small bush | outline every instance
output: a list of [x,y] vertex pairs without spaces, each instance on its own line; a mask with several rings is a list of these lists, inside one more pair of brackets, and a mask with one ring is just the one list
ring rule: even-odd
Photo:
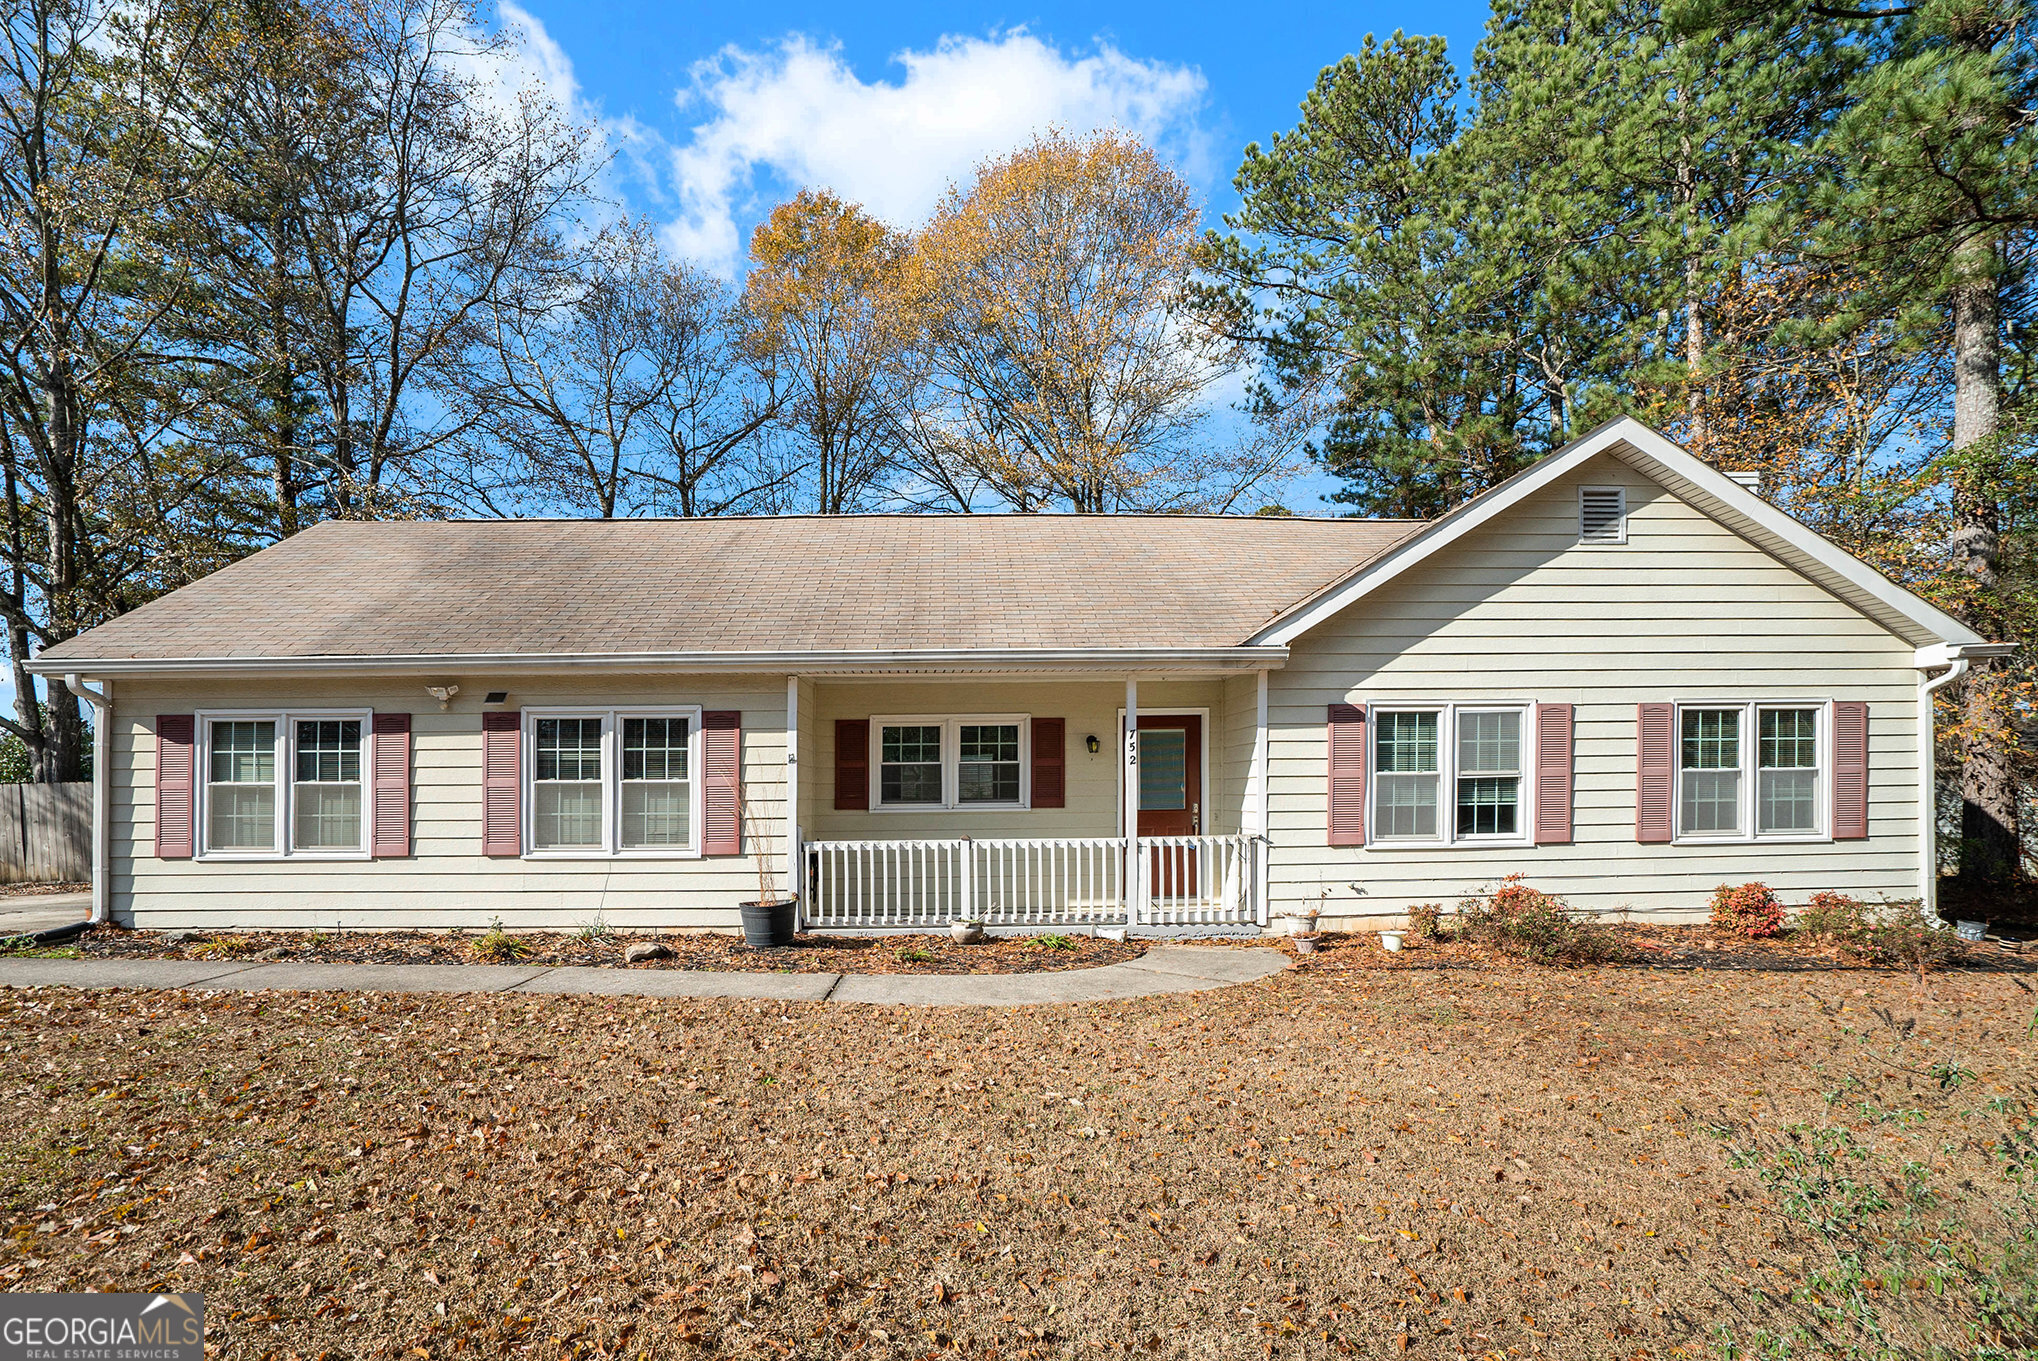
[[1444,937],[1441,906],[1434,903],[1417,904],[1408,911],[1408,928],[1410,933],[1421,939],[1434,941]]
[[1078,947],[1076,941],[1067,935],[1059,934],[1045,934],[1035,938],[1035,944],[1041,948],[1060,951],[1075,951]]
[[532,952],[529,943],[507,932],[500,919],[492,919],[489,931],[479,938],[471,949],[477,957],[491,962],[508,963],[522,959]]
[[1585,965],[1609,962],[1621,954],[1621,944],[1615,933],[1599,923],[1579,917],[1559,897],[1525,885],[1519,872],[1504,879],[1499,887],[1484,899],[1470,899],[1460,905],[1461,935],[1523,961],[1544,965]]
[[1958,962],[1967,954],[1968,946],[1955,931],[1943,925],[1923,920],[1914,906],[1903,905],[1886,908],[1877,920],[1873,920],[1862,937],[1843,948],[1868,964],[1880,968],[1900,968],[1920,976]]
[[937,957],[933,951],[924,947],[911,947],[897,950],[894,955],[900,963],[921,963],[932,962]]
[[1813,939],[1842,944],[1862,938],[1870,928],[1871,922],[1867,907],[1859,900],[1845,894],[1829,891],[1822,891],[1813,895],[1791,922],[1792,929]]
[[1722,884],[1715,890],[1711,902],[1711,926],[1717,932],[1752,939],[1772,937],[1781,933],[1784,921],[1784,909],[1774,893],[1762,882],[1751,882],[1737,887]]
[[1844,894],[1824,892],[1814,895],[1795,918],[1795,929],[1811,937],[1834,944],[1847,956],[1877,968],[1899,968],[1921,975],[1956,963],[1966,955],[1968,947],[1950,928],[1924,919],[1915,903],[1887,903],[1872,907]]

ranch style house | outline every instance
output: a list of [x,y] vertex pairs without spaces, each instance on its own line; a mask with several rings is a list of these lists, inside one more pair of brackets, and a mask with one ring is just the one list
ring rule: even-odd
[[1823,889],[1931,905],[1936,877],[1931,692],[2003,650],[1634,420],[1606,425],[1432,522],[1211,516],[870,515],[683,520],[324,523],[40,654],[30,669],[63,680],[95,707],[95,916],[142,928],[511,928],[731,929],[761,880],[798,896],[808,929],[923,929],[966,917],[999,929],[1242,932],[1314,906],[1330,927],[1385,923],[1421,902],[1450,903],[1517,872],[1582,909],[1695,918],[1717,884],[1763,879],[1790,903]]

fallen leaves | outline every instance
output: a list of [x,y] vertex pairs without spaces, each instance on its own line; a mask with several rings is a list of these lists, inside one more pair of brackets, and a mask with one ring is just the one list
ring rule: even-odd
[[[985,1012],[610,999],[0,993],[0,1089],[13,1093],[0,1276],[8,1289],[181,1287],[206,1291],[228,1353],[456,1358],[529,1348],[531,1356],[922,1356],[1059,1356],[1100,1347],[1161,1355],[1456,1353],[1457,1343],[1555,1356],[1606,1355],[1606,1311],[1620,1307],[1653,1351],[1705,1337],[1728,1269],[1769,1282],[1780,1265],[1775,1218],[1701,1127],[1724,1112],[1782,1120],[1824,1109],[1809,1063],[1863,1011],[1829,1012],[1823,975],[1426,973],[1291,973],[1255,987],[1094,1007]],[[1992,1082],[2029,1081],[2020,994],[2003,978],[1952,976],[1922,1013],[1904,980],[1849,974]],[[1637,1058],[1581,1077],[1575,1060],[1600,1052]]]

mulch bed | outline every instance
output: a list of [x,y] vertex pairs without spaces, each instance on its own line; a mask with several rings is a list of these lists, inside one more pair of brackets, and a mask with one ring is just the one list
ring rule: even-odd
[[[1726,970],[1793,972],[1852,970],[1873,971],[1876,967],[1850,957],[1831,944],[1789,932],[1775,938],[1752,940],[1715,934],[1706,925],[1625,925],[1613,927],[1623,941],[1623,957],[1611,967],[1675,970]],[[1502,963],[1490,949],[1454,940],[1423,940],[1409,933],[1399,953],[1385,951],[1376,932],[1322,934],[1315,954],[1300,955],[1288,937],[1267,940],[1294,956],[1298,968],[1331,971],[1364,970],[1434,970],[1489,967]],[[1969,946],[1955,968],[2038,973],[2038,946],[1992,939]]]
[[516,953],[489,952],[479,932],[264,932],[202,933],[179,942],[160,932],[106,929],[88,932],[75,943],[85,958],[237,959],[258,958],[317,963],[426,964],[518,963],[534,965],[728,971],[887,974],[1012,974],[1098,967],[1138,958],[1147,948],[1143,942],[1115,942],[1079,934],[994,939],[958,946],[947,935],[867,936],[802,935],[791,948],[757,950],[746,947],[738,936],[719,934],[662,935],[654,939],[672,952],[672,958],[627,965],[623,953],[629,945],[654,938],[620,933],[592,939],[553,933],[512,933]]

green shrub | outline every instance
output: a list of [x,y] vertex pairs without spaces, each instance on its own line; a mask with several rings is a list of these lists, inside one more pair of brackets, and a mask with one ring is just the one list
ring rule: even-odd
[[1759,880],[1735,887],[1722,884],[1715,890],[1711,902],[1711,926],[1717,932],[1752,939],[1771,937],[1781,933],[1784,921],[1784,909],[1774,893]]
[[1079,947],[1073,938],[1063,934],[1045,934],[1035,938],[1035,943],[1038,947],[1060,951],[1074,951]]
[[1585,965],[1609,962],[1622,954],[1620,941],[1613,931],[1572,911],[1559,896],[1526,886],[1520,873],[1510,875],[1485,899],[1469,899],[1460,904],[1461,934],[1469,940],[1530,963],[1545,965]]
[[477,957],[491,962],[508,963],[522,959],[531,953],[531,947],[528,942],[507,932],[499,918],[494,918],[488,931],[474,943],[473,952]]
[[1408,931],[1420,939],[1435,941],[1444,937],[1441,906],[1434,903],[1415,904],[1408,912]]
[[925,947],[909,947],[895,951],[895,956],[898,961],[904,963],[920,963],[931,962],[936,959],[935,952]]

